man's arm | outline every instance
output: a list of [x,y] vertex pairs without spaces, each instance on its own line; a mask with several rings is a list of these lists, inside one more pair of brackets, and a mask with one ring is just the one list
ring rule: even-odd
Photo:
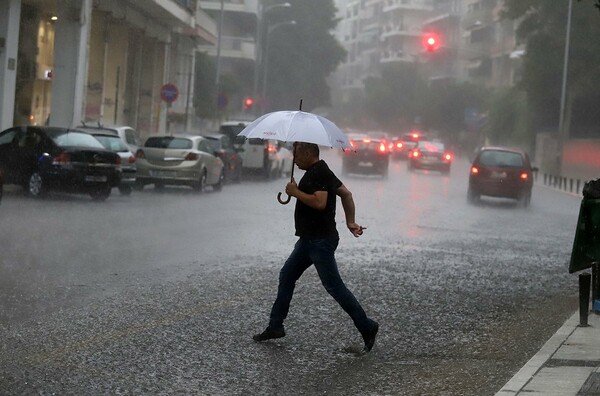
[[294,179],[287,184],[285,190],[288,195],[295,197],[308,206],[315,209],[319,210],[323,210],[326,208],[328,192],[326,191],[317,191],[313,194],[309,194],[305,193],[299,189]]
[[353,200],[352,193],[342,184],[336,191],[336,195],[340,196],[345,215],[347,227],[354,236],[358,237],[363,234],[363,230],[364,228],[355,222],[355,205]]

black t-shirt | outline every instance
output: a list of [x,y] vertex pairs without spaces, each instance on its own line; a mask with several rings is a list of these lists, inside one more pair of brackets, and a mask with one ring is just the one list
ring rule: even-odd
[[297,236],[310,239],[335,238],[339,237],[336,227],[335,219],[336,209],[336,190],[343,184],[329,168],[323,160],[320,160],[307,169],[298,186],[300,190],[308,194],[312,194],[318,191],[327,191],[328,193],[326,206],[324,210],[320,211],[309,206],[297,199],[296,204],[294,217]]

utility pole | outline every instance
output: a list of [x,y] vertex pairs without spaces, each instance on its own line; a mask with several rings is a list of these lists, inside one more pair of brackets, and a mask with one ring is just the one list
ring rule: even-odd
[[563,71],[562,79],[561,96],[559,115],[559,122],[557,140],[556,167],[558,177],[562,175],[562,155],[564,143],[567,133],[564,123],[565,119],[565,112],[566,94],[567,86],[568,64],[570,45],[570,38],[572,10],[572,0],[569,0],[568,7],[568,13],[566,31],[565,47]]

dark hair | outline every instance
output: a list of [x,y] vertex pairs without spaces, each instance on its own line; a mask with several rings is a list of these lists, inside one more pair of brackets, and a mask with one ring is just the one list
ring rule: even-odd
[[320,153],[319,147],[317,144],[304,142],[297,142],[298,147],[300,147],[305,150],[309,153],[311,154],[311,156],[319,157]]

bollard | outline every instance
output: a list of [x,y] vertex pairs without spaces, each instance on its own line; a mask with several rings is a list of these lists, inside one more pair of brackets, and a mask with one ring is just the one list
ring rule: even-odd
[[588,327],[588,314],[589,306],[590,292],[591,274],[587,273],[583,273],[579,275],[579,300],[580,318],[580,322],[579,327]]
[[580,187],[580,179],[577,179],[576,188],[576,194],[579,195]]
[[569,190],[572,194],[573,190],[573,179],[569,179]]
[[545,185],[549,184],[547,182],[547,176],[548,176],[545,172],[544,175],[544,179],[543,184]]

